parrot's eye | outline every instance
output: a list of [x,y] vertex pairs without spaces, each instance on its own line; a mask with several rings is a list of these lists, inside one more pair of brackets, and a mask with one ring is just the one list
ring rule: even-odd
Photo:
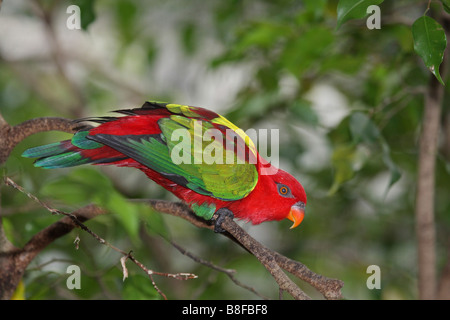
[[277,187],[279,195],[283,196],[284,197],[291,198],[293,197],[291,193],[291,191],[289,187],[283,184],[277,183]]

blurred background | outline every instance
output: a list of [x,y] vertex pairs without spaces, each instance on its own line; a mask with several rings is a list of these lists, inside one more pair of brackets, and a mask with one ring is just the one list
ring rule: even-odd
[[[417,299],[417,265],[414,216],[415,186],[418,150],[417,140],[422,118],[423,98],[430,75],[413,49],[411,23],[425,12],[426,5],[411,6],[410,1],[390,1],[382,4],[381,29],[369,30],[365,20],[353,20],[336,29],[336,0],[298,1],[286,0],[266,1],[98,0],[92,1],[17,0],[3,2],[0,14],[0,112],[8,123],[13,125],[32,118],[50,116],[69,118],[110,115],[112,110],[139,107],[147,99],[205,107],[221,114],[243,129],[279,129],[280,167],[294,175],[304,186],[308,195],[307,216],[299,228],[289,231],[290,221],[265,223],[257,226],[242,225],[248,232],[268,247],[305,264],[314,272],[345,281],[343,293],[347,299]],[[68,133],[48,132],[29,137],[17,146],[1,171],[44,201],[61,210],[74,210],[88,203],[95,203],[108,209],[109,213],[86,223],[94,232],[125,251],[133,250],[135,257],[149,268],[163,272],[190,272],[199,275],[198,279],[184,281],[155,277],[156,283],[169,299],[241,299],[278,298],[278,288],[266,270],[255,258],[227,239],[207,230],[200,230],[183,220],[155,212],[142,204],[128,202],[130,198],[176,199],[135,169],[92,166],[53,170],[34,169],[31,161],[20,156],[27,148],[68,138]],[[33,299],[160,299],[146,275],[134,265],[128,264],[130,275],[123,283],[119,254],[100,244],[83,231],[76,230],[56,241],[37,257],[24,276],[25,298]],[[14,245],[21,246],[34,234],[58,219],[15,190],[2,185],[1,206],[5,231]],[[446,264],[450,230],[450,143],[443,136],[437,161],[436,206],[438,271]],[[226,268],[235,269],[237,279],[256,290],[260,295],[236,285],[224,274],[197,263],[180,253],[167,240],[175,242],[199,257]],[[81,290],[67,290],[67,266],[81,266]],[[381,289],[370,290],[366,284],[369,265],[378,265],[381,271]],[[81,30],[67,27],[73,13],[66,10],[71,4],[80,7]],[[323,298],[315,290],[297,279],[299,286],[313,298]],[[73,243],[77,235],[81,239],[78,251]],[[444,108],[444,119],[449,119],[449,108]]]

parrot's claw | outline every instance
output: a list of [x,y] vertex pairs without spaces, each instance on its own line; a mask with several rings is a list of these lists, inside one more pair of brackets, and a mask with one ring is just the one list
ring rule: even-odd
[[233,219],[235,217],[234,216],[233,212],[226,208],[220,208],[216,213],[217,217],[214,222],[214,232],[218,233],[222,233],[226,231],[226,230],[221,227],[222,224],[224,220],[227,216]]

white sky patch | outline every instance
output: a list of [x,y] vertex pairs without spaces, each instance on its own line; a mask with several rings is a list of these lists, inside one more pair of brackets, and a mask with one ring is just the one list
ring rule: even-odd
[[344,95],[330,85],[324,84],[318,84],[309,91],[305,98],[312,102],[313,109],[317,114],[320,120],[319,122],[328,128],[332,128],[339,124],[345,116],[349,114],[348,102]]

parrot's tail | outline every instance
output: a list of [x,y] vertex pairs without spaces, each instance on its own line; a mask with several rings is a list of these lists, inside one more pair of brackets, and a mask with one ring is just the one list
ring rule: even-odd
[[79,131],[74,135],[72,139],[28,149],[22,154],[23,157],[32,158],[39,158],[35,161],[34,166],[49,169],[69,167],[85,164],[109,164],[126,159],[127,157],[108,147],[102,144],[87,138],[89,131]]

